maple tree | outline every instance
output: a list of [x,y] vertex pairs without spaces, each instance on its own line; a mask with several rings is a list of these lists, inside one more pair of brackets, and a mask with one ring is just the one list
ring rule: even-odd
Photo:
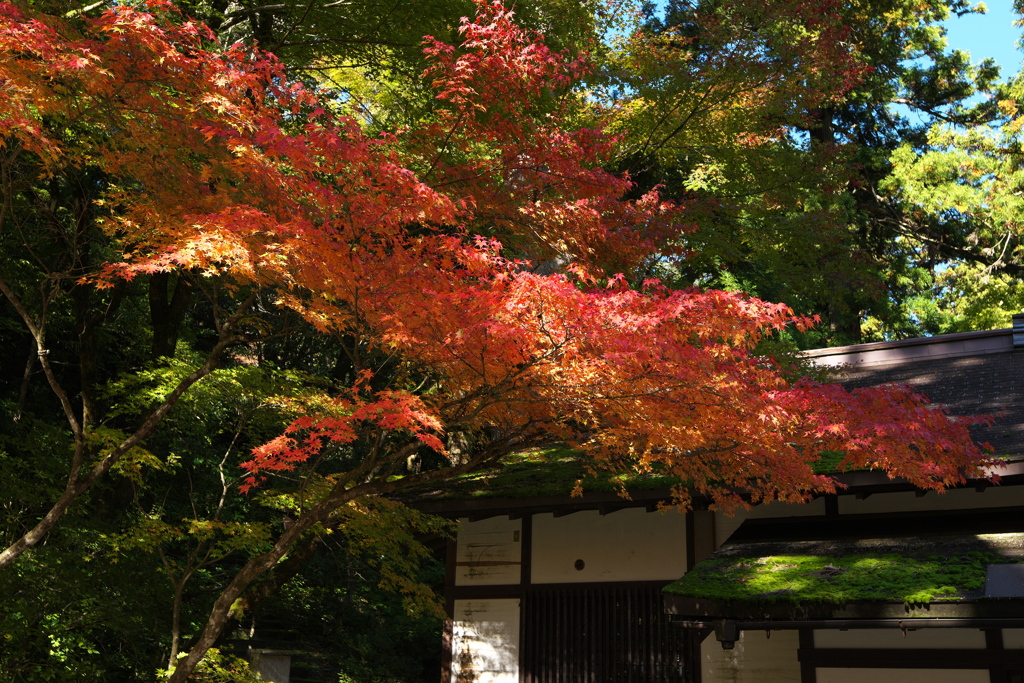
[[[259,592],[294,575],[292,564],[327,530],[372,519],[389,505],[383,497],[416,484],[444,481],[531,445],[562,441],[577,445],[594,471],[659,471],[679,477],[676,495],[683,506],[697,493],[726,508],[772,500],[799,500],[836,489],[834,479],[812,472],[822,452],[842,451],[842,468],[875,468],[927,488],[941,488],[980,472],[988,461],[968,436],[966,420],[954,421],[905,388],[844,389],[792,378],[792,371],[754,352],[759,341],[781,330],[813,324],[787,308],[730,291],[671,288],[630,279],[645,262],[688,258],[674,238],[691,227],[688,205],[664,202],[654,190],[630,200],[631,182],[601,169],[618,141],[597,127],[579,127],[558,99],[588,68],[518,27],[501,4],[480,2],[476,19],[463,22],[459,47],[427,38],[428,73],[437,101],[435,113],[412,129],[372,136],[321,93],[294,82],[274,56],[243,45],[218,46],[212,33],[162,0],[149,0],[143,9],[115,6],[95,18],[59,18],[0,3],[2,235],[18,254],[0,268],[0,289],[32,339],[29,372],[37,362],[65,418],[71,444],[65,484],[55,504],[0,554],[0,569],[8,568],[54,528],[61,516],[114,468],[141,478],[162,462],[147,446],[178,404],[233,368],[262,367],[278,338],[298,334],[332,340],[344,370],[327,382],[295,373],[286,386],[261,390],[284,427],[247,456],[242,493],[265,491],[283,474],[301,479],[297,489],[269,497],[293,518],[278,537],[242,545],[247,558],[221,588],[204,627],[169,679],[187,679],[233,617],[246,610]],[[147,283],[157,356],[175,353],[183,299],[201,298],[208,313],[207,335],[189,367],[171,372],[130,411],[94,362],[99,333],[141,281]],[[57,341],[50,325],[64,307],[73,310],[77,374],[52,361]],[[54,236],[73,246],[56,262],[44,253]],[[554,274],[534,267],[535,261],[558,257],[567,266]],[[415,471],[409,459],[432,452],[440,465]],[[157,523],[150,544],[186,533]],[[214,525],[206,524],[197,541],[215,555]],[[456,458],[447,445],[454,434],[472,445]],[[185,579],[168,562],[168,575],[177,591]]]

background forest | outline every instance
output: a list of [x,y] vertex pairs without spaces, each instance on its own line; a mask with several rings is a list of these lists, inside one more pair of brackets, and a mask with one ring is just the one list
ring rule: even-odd
[[[162,678],[187,653],[173,680],[251,680],[232,652],[244,644],[298,649],[293,681],[434,682],[440,661],[442,554],[450,526],[393,500],[406,485],[435,487],[520,449],[567,441],[581,445],[597,471],[665,470],[728,505],[739,486],[757,481],[755,500],[798,497],[818,485],[798,444],[837,438],[834,449],[859,458],[850,399],[794,382],[787,400],[774,391],[803,372],[790,364],[793,350],[1006,326],[1024,302],[1021,232],[1024,78],[946,47],[941,21],[980,9],[965,1],[675,0],[656,4],[609,0],[520,0],[509,16],[500,5],[458,0],[192,0],[113,3],[26,0],[0,4],[0,535],[0,677],[5,681],[148,681]],[[733,386],[746,398],[690,424],[653,399],[666,376],[670,385]],[[937,473],[915,466],[913,451],[872,443],[862,450],[887,454],[882,466],[938,487],[981,455],[964,446]],[[588,320],[645,318],[673,323],[661,356],[620,368],[649,328],[587,328]],[[888,396],[873,416],[962,434],[907,396]],[[792,425],[778,435],[729,432],[782,405]],[[736,470],[735,443],[753,449],[757,468]],[[620,384],[648,396],[604,408]],[[578,345],[545,315],[577,319]],[[504,305],[538,327],[486,317]]]

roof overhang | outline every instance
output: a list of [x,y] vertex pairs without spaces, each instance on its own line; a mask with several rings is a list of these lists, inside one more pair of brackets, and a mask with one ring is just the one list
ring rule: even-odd
[[[451,518],[482,519],[497,516],[508,516],[515,518],[533,514],[552,513],[558,516],[588,510],[595,510],[607,514],[626,508],[644,507],[650,511],[673,503],[672,491],[668,488],[629,490],[629,499],[616,492],[584,492],[581,496],[573,497],[568,493],[557,495],[513,497],[420,498],[409,501],[410,505],[423,512]],[[836,495],[853,495],[864,498],[877,493],[889,493],[921,490],[905,479],[888,477],[884,472],[871,471],[837,473],[835,477],[840,486]],[[1024,484],[1024,461],[1008,462],[992,472],[1000,477],[1004,485]],[[974,488],[979,491],[995,485],[989,478],[967,480],[957,488]],[[705,509],[712,502],[696,494],[690,503],[697,509]]]
[[418,500],[411,502],[411,506],[421,511],[451,518],[467,518],[475,520],[498,516],[521,517],[534,514],[549,513],[560,516],[588,510],[595,510],[605,515],[622,509],[641,507],[653,511],[660,506],[671,504],[672,496],[670,489],[653,489],[647,490],[630,491],[628,499],[615,492],[585,492],[576,498],[569,494],[548,496],[533,496],[518,498],[488,497],[456,499]]
[[723,643],[743,629],[828,628],[874,628],[985,627],[984,623],[1024,627],[1024,507],[895,515],[853,515],[838,517],[746,520],[726,544],[664,591],[665,610],[682,626],[715,629]]

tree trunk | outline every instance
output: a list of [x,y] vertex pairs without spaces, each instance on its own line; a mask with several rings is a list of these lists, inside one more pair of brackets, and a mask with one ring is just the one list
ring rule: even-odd
[[187,576],[178,582],[174,582],[174,597],[172,607],[171,645],[168,663],[168,671],[173,670],[178,653],[180,642],[180,619],[183,591],[188,579]]
[[152,353],[154,358],[165,357],[173,357],[182,324],[193,298],[193,288],[185,278],[180,275],[176,278],[173,294],[169,296],[171,273],[155,273],[150,277],[149,288],[149,298],[150,314],[153,331]]
[[[184,683],[208,651],[216,642],[237,611],[243,608],[245,603],[240,600],[250,585],[276,565],[315,524],[327,521],[332,513],[351,500],[369,495],[385,495],[406,487],[456,476],[473,471],[503,453],[491,453],[445,470],[437,470],[408,477],[400,481],[371,481],[345,489],[353,480],[365,475],[365,471],[355,470],[338,482],[326,498],[301,515],[286,529],[270,551],[248,561],[216,600],[203,630],[186,657],[179,661],[167,683]],[[294,573],[286,566],[290,561],[281,565],[281,578],[286,580]],[[404,449],[399,449],[398,457],[405,457]],[[305,551],[312,552],[312,547],[298,551],[300,555]]]

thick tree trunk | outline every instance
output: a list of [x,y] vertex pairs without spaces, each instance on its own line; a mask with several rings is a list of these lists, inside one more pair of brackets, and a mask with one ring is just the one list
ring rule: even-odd
[[150,277],[149,288],[149,305],[153,332],[152,353],[155,358],[173,356],[183,321],[193,299],[193,288],[185,278],[180,275],[176,278],[173,294],[169,296],[171,273],[155,273]]
[[251,614],[262,601],[274,595],[289,581],[297,574],[314,555],[322,542],[321,536],[313,536],[297,548],[293,549],[284,560],[277,565],[272,572],[270,577],[251,587],[242,594],[235,603],[236,613],[243,614]]

